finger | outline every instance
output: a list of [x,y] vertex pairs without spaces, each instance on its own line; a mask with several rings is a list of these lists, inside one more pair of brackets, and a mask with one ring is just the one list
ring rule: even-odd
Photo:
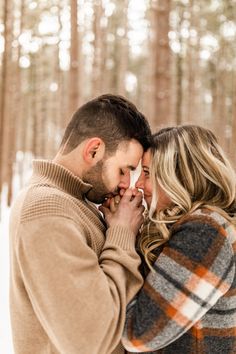
[[120,195],[115,195],[114,197],[110,199],[110,203],[109,208],[111,211],[111,212],[115,212],[116,211],[121,199]]
[[138,192],[136,196],[134,196],[131,202],[132,203],[134,204],[132,205],[139,206],[141,205],[143,200],[143,196],[142,193]]
[[143,193],[139,190],[137,188],[133,188],[132,190],[133,192],[133,196],[132,194],[131,200],[133,200],[135,196],[140,195],[140,192],[143,197]]
[[123,196],[126,190],[123,188],[121,189],[120,189],[119,193],[121,197]]
[[110,210],[113,214],[116,210],[117,208],[115,201],[115,198],[112,198],[110,201]]
[[121,202],[128,202],[130,201],[133,194],[132,193],[132,189],[128,188],[130,189],[125,190],[125,191],[121,200]]
[[139,217],[139,219],[140,227],[142,225],[144,221],[144,217],[142,213]]
[[143,204],[143,198],[139,201],[141,202],[137,204],[137,206],[138,208],[142,206],[143,206],[143,207],[145,211],[145,208]]
[[131,190],[132,188],[132,196],[130,200],[134,200],[133,199],[136,194],[136,192],[135,188],[132,187]]
[[103,213],[105,219],[109,217],[111,214],[110,210],[102,205],[97,208]]
[[140,207],[142,214],[145,212],[145,208],[142,204]]
[[133,194],[133,196],[138,195],[136,194],[140,191],[138,189],[134,187],[132,190]]
[[110,204],[111,198],[107,198],[102,204],[104,207],[109,208],[110,206]]
[[143,222],[144,218],[143,210],[144,209],[140,208],[138,210],[137,218]]
[[117,205],[120,203],[121,197],[120,195],[116,195],[114,198],[114,202],[116,206]]

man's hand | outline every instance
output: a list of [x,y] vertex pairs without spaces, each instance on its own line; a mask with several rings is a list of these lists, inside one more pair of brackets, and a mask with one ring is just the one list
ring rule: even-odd
[[131,189],[127,189],[123,194],[121,199],[119,195],[113,198],[109,201],[109,209],[107,206],[103,205],[98,208],[103,213],[108,227],[118,225],[130,228],[133,232],[136,235],[143,222],[143,217],[144,207],[142,204],[142,193],[136,190],[135,191]]

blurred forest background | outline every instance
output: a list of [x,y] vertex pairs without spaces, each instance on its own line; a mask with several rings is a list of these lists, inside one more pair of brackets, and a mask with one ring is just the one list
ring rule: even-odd
[[63,131],[73,112],[81,104],[95,96],[108,92],[124,95],[134,102],[147,117],[154,131],[165,125],[188,123],[193,122],[213,129],[236,166],[236,0],[61,0],[1,0],[0,6],[0,189],[7,188],[8,204],[11,203],[13,192],[13,177],[17,176],[18,188],[24,183],[26,171],[33,157],[53,157],[59,145]]

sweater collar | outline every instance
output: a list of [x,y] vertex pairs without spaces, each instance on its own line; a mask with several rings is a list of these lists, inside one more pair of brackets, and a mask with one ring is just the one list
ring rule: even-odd
[[49,160],[33,160],[33,183],[40,183],[44,184],[53,185],[75,197],[80,198],[88,192],[93,186],[82,181],[79,177],[75,176],[72,172],[61,165]]

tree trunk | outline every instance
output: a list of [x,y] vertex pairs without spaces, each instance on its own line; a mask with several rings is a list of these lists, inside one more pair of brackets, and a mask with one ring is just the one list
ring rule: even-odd
[[3,55],[2,70],[1,102],[0,111],[0,192],[4,182],[8,183],[9,179],[9,166],[10,162],[9,159],[11,152],[11,142],[10,131],[12,124],[11,120],[12,118],[12,104],[13,92],[14,88],[12,70],[13,66],[12,55],[13,25],[13,4],[11,0],[4,0],[4,37],[5,43]]
[[232,134],[230,148],[230,156],[234,166],[235,169],[236,167],[236,75],[234,71],[233,80],[233,86],[232,95],[233,99],[232,106]]
[[151,120],[151,124],[155,130],[160,128],[165,125],[170,121],[170,94],[171,90],[170,81],[170,65],[171,55],[170,51],[168,34],[170,29],[169,24],[169,18],[171,7],[171,0],[160,0],[156,6],[156,1],[153,1],[151,5],[152,7],[153,21],[152,29],[153,27],[153,46],[152,46],[154,58],[153,62],[154,66],[152,69],[154,83],[153,84],[152,98],[154,111]]
[[79,79],[79,44],[78,21],[78,13],[77,0],[70,0],[71,12],[71,35],[70,58],[70,71],[69,76],[70,74],[69,87],[69,116],[71,116],[74,111],[78,108],[79,94],[79,83],[78,85]]
[[225,150],[226,147],[226,139],[225,132],[227,120],[226,114],[226,110],[225,83],[225,78],[226,74],[223,67],[221,65],[221,58],[224,58],[225,54],[223,40],[221,43],[221,48],[218,55],[216,77],[217,77],[216,86],[216,103],[217,101],[215,116],[213,117],[214,123],[214,131],[220,143]]
[[129,55],[129,51],[128,30],[128,0],[124,0],[122,11],[122,28],[124,32],[123,36],[122,36],[120,41],[119,56],[119,63],[117,73],[117,90],[118,94],[125,96],[126,94],[126,89],[125,85],[126,75],[128,67]]
[[103,75],[102,71],[103,53],[102,48],[103,50],[104,34],[104,33],[102,25],[102,20],[104,15],[104,11],[102,3],[102,1],[98,1],[100,2],[95,2],[94,7],[93,31],[94,32],[93,53],[93,57],[92,80],[92,96],[96,96],[100,94],[101,93],[102,83],[102,79]]
[[[187,60],[188,76],[187,81],[188,83],[186,109],[186,117],[185,121],[189,123],[199,123],[199,118],[197,112],[198,110],[196,106],[197,100],[197,80],[195,79],[199,77],[199,61],[198,54],[200,49],[199,44],[200,37],[197,33],[198,38],[196,43],[198,44],[192,45],[191,41],[192,39],[189,34],[189,39],[187,45]],[[197,22],[199,17],[195,15],[194,8],[194,0],[191,0],[189,5],[190,19],[190,29],[194,29],[198,33],[199,29],[199,23]]]

